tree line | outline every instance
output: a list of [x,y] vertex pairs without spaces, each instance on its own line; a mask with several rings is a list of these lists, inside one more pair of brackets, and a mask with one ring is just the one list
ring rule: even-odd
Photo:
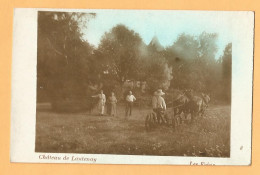
[[92,95],[101,89],[104,89],[105,93],[115,92],[118,96],[122,97],[125,89],[124,86],[127,81],[133,81],[146,82],[145,92],[136,90],[141,96],[149,95],[159,88],[169,92],[173,89],[192,89],[198,92],[202,92],[210,94],[214,98],[228,102],[231,100],[231,85],[232,43],[228,43],[221,57],[216,60],[216,55],[218,48],[216,43],[218,35],[214,33],[208,33],[204,32],[198,36],[194,36],[183,33],[169,46],[165,48],[161,45],[155,36],[148,45],[144,43],[140,35],[136,32],[121,24],[117,25],[103,35],[97,48],[88,43],[88,41],[83,39],[83,34],[82,29],[88,27],[88,21],[95,19],[96,14],[84,13],[52,12],[38,12],[38,37],[37,70],[37,101],[47,101],[54,102],[68,100],[80,100]]

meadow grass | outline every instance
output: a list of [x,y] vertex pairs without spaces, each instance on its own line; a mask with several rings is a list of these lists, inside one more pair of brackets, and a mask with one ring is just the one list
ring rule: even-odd
[[55,113],[48,110],[37,110],[36,121],[36,152],[70,153],[113,154],[136,155],[151,155],[174,156],[192,156],[215,157],[230,157],[230,106],[222,105],[211,105],[206,111],[204,117],[197,117],[195,121],[191,124],[182,124],[175,129],[167,126],[159,126],[151,131],[146,132],[144,123],[146,114],[152,109],[144,109],[134,108],[132,116],[125,120],[124,111],[124,106],[118,106],[118,117],[106,116],[98,116],[97,111],[93,111],[92,114],[86,113]]

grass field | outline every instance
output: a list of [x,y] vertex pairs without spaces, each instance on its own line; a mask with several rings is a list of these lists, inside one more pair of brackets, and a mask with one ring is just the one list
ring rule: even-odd
[[198,118],[193,124],[181,124],[175,131],[172,127],[160,126],[149,132],[146,132],[144,125],[145,116],[151,109],[142,109],[134,108],[133,115],[127,120],[124,119],[124,106],[118,106],[118,117],[104,116],[98,116],[96,110],[92,114],[84,113],[54,113],[47,109],[44,110],[37,107],[36,134],[36,152],[74,153],[116,154],[135,155],[152,155],[175,156],[185,156],[230,157],[230,106],[220,105],[210,105],[206,112],[204,117]]

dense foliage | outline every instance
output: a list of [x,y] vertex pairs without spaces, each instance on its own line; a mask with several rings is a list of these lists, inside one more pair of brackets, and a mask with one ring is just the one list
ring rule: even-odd
[[37,78],[37,88],[38,101],[50,101],[54,104],[60,101],[73,100],[82,100],[96,93],[101,89],[104,89],[106,94],[114,91],[119,98],[123,96],[124,92],[128,89],[132,89],[137,94],[150,94],[156,89],[161,88],[165,91],[173,89],[192,89],[199,92],[205,92],[221,100],[230,101],[231,93],[231,75],[232,47],[231,43],[227,45],[220,59],[216,59],[217,47],[216,43],[218,35],[204,32],[198,36],[192,36],[184,33],[180,35],[174,43],[167,48],[163,48],[155,36],[149,45],[145,44],[139,34],[132,30],[121,24],[114,27],[105,33],[100,42],[99,46],[95,48],[88,43],[88,41],[84,40],[82,31],[87,28],[88,21],[95,17],[96,14],[54,12],[39,12],[38,19],[38,43]]

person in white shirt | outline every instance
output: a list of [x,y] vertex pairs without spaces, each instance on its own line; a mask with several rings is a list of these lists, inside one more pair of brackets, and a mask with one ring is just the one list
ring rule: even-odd
[[132,95],[132,91],[129,91],[129,93],[126,97],[126,105],[125,116],[127,117],[132,115],[133,102],[137,99],[133,96],[135,95]]
[[106,97],[104,93],[103,94],[103,90],[101,90],[100,94],[93,96],[91,97],[98,98],[99,98],[98,104],[98,108],[100,112],[100,116],[101,114],[103,117],[104,113],[106,100]]
[[155,93],[154,91],[154,95],[152,99],[152,103],[153,111],[157,114],[158,118],[158,123],[162,123],[165,122],[162,115],[163,115],[164,111],[166,111],[166,104],[164,98],[161,96],[165,94],[161,89],[158,89]]

